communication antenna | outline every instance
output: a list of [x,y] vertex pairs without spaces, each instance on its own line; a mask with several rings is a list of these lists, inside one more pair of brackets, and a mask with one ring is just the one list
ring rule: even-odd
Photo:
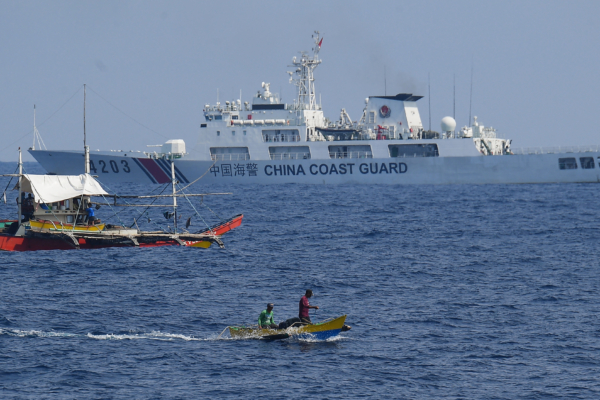
[[453,118],[456,119],[455,113],[456,97],[456,92],[455,77],[455,73],[453,76]]
[[34,111],[33,132],[33,144],[31,150],[35,150],[36,141],[37,141],[39,150],[44,149],[46,149],[46,146],[36,126],[36,107],[34,103]]
[[430,73],[428,73],[428,90],[429,112],[429,130],[431,133],[431,94],[430,77]]
[[33,139],[32,150],[35,150],[36,131],[36,107],[34,103],[34,117],[33,126],[34,130]]
[[312,57],[308,52],[302,51],[299,60],[296,56],[292,60],[292,66],[296,69],[287,73],[290,75],[290,83],[293,83],[298,89],[295,103],[298,109],[311,110],[318,110],[317,106],[314,82],[314,70],[321,62],[318,56],[323,39],[317,30],[313,36],[314,44]]
[[471,122],[472,102],[473,83],[473,62],[472,60],[471,71],[471,77],[470,94],[470,98],[469,115],[469,125]]
[[384,95],[387,96],[387,87],[386,70],[386,66],[384,66]]
[[83,117],[83,124],[84,142],[84,150],[87,146],[86,141],[86,84],[84,84],[84,98]]

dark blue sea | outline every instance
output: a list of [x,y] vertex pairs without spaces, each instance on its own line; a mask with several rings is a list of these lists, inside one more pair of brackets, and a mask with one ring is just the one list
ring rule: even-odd
[[[230,196],[195,198],[190,204],[181,200],[183,221],[197,209],[208,225],[243,212],[243,226],[224,236],[225,248],[202,249],[175,247],[0,253],[0,397],[4,399],[89,398],[93,399],[301,398],[497,399],[600,399],[600,205],[597,184],[406,186],[288,185],[272,186],[195,186],[189,192],[233,192]],[[271,342],[218,338],[228,325],[253,324],[268,302],[275,303],[275,321],[296,317],[300,298],[308,287],[316,293],[310,303],[321,308],[311,312],[313,321],[346,314],[351,330],[330,341],[288,339]],[[171,225],[158,208],[139,218],[142,230]],[[119,194],[159,193],[164,187],[143,185],[108,185]],[[13,217],[16,192],[8,192],[8,204],[0,206],[0,218]],[[120,223],[106,205],[96,213],[107,222]],[[118,215],[122,223],[131,224],[137,211],[127,208]],[[194,216],[191,228],[201,229],[205,222]],[[0,164],[3,173],[13,172],[15,164]],[[26,164],[27,172],[41,172],[38,164]],[[3,190],[9,178],[0,178]]]

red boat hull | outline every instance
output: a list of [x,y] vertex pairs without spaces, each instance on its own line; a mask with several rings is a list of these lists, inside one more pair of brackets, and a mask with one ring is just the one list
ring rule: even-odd
[[[71,250],[75,249],[74,245],[59,239],[39,239],[24,237],[20,237],[5,235],[0,235],[0,250],[11,251],[25,251],[48,250]],[[85,239],[79,238],[78,240],[80,249],[92,249],[114,247],[133,247],[130,245],[119,244],[107,245],[99,245],[87,243]],[[175,241],[159,241],[152,243],[140,243],[138,247],[158,247],[175,245],[179,245],[179,243]]]
[[[75,249],[74,244],[60,239],[42,239],[8,235],[9,234],[0,234],[0,250],[9,251],[26,251],[49,250],[71,250]],[[240,214],[232,218],[224,223],[218,224],[201,233],[209,234],[211,231],[218,236],[220,236],[229,231],[240,226],[244,215]],[[85,238],[78,238],[79,249],[91,249],[115,247],[133,247],[132,245],[122,244],[99,244],[86,242]],[[179,245],[178,241],[172,240],[165,240],[148,243],[140,243],[138,247],[157,247]]]
[[240,226],[243,218],[243,213],[235,216],[226,222],[214,225],[208,230],[200,232],[198,233],[205,234],[210,234],[211,230],[215,235],[220,236],[227,232],[231,231],[231,230]]

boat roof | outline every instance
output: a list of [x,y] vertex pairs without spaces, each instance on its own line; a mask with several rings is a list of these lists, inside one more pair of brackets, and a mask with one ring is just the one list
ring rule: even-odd
[[91,196],[109,195],[92,176],[88,174],[76,175],[36,175],[24,174],[21,181],[22,187],[22,191],[33,193],[35,197],[35,201],[39,203],[52,203],[82,196],[82,195]]

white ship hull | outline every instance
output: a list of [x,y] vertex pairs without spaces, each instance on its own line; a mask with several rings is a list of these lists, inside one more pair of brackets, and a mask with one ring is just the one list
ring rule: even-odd
[[[188,155],[183,139],[169,140],[154,152],[97,151],[90,153],[90,171],[103,182],[167,183],[171,181],[170,159],[175,159],[177,180],[186,184],[200,179],[199,183],[250,184],[302,183],[311,184],[495,184],[582,182],[600,182],[600,147],[546,150],[541,154],[520,153],[511,149],[511,140],[500,138],[492,127],[485,127],[474,117],[472,126],[456,130],[456,123],[452,117],[443,117],[440,132],[424,129],[416,102],[423,97],[403,92],[392,96],[371,96],[366,99],[363,114],[359,121],[352,121],[345,109],[341,110],[339,121],[333,122],[327,119],[316,99],[314,84],[314,70],[321,62],[318,56],[322,41],[316,31],[312,56],[302,51],[300,58],[293,57],[294,72],[290,72],[290,80],[298,89],[296,99],[290,104],[283,103],[278,94],[270,92],[270,83],[262,83],[262,90],[254,96],[251,104],[240,99],[204,106],[197,142]],[[50,174],[78,174],[84,171],[84,152],[29,150],[35,158]]]
[[[222,160],[216,161],[183,159],[175,161],[178,180],[182,183],[192,182],[200,177],[197,184],[275,184],[294,183],[317,184],[510,184],[600,182],[600,152],[537,154],[493,156],[368,158],[285,160]],[[119,182],[170,183],[170,165],[168,160],[101,153],[90,153],[92,172],[103,183]],[[51,174],[80,174],[84,169],[82,152],[64,151],[30,150],[31,155]],[[578,168],[568,169],[559,169],[559,159],[575,159]],[[580,158],[594,159],[594,168],[583,170]]]

